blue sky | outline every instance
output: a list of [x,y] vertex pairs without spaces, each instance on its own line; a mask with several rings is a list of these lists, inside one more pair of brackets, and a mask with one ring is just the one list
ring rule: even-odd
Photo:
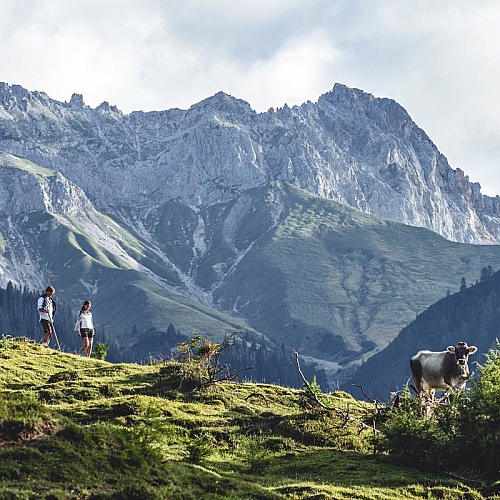
[[403,105],[419,126],[425,130],[454,168],[461,167],[473,182],[480,182],[484,194],[500,195],[500,94],[497,88],[500,75],[500,30],[496,27],[500,16],[500,3],[495,0],[389,0],[369,2],[362,0],[76,0],[3,0],[0,15],[0,81],[46,92],[50,97],[62,101],[69,100],[73,92],[83,94],[86,104],[94,107],[106,100],[123,111],[185,108],[221,90],[246,101],[257,111],[315,100],[338,82],[367,91],[378,97],[391,97]]

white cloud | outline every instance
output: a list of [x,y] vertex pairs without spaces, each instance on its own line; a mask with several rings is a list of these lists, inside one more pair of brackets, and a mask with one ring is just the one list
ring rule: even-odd
[[495,88],[500,76],[500,60],[497,56],[500,38],[496,23],[500,16],[500,3],[495,0],[470,1],[466,0],[388,0],[384,2],[368,2],[361,0],[256,0],[142,0],[3,0],[0,21],[0,64],[3,81],[19,84],[31,90],[43,90],[57,100],[68,100],[73,92],[82,93],[87,104],[95,106],[106,100],[123,110],[185,108],[221,90],[248,101],[257,111],[314,100],[338,82],[357,87],[379,96],[393,98],[403,105],[448,158],[452,166],[461,168],[489,194],[500,193],[500,176],[497,159],[500,148],[500,101]]
[[[326,75],[331,64],[341,59],[341,55],[330,43],[324,32],[319,31],[311,33],[305,37],[288,40],[273,54],[268,58],[257,59],[250,64],[233,64],[229,69],[230,81],[225,84],[227,92],[251,102],[257,111],[265,111],[271,107],[279,107],[286,103],[291,106],[301,104],[308,100],[316,100],[319,95],[329,89],[330,85],[325,89],[324,83],[329,79]],[[228,67],[214,67],[214,79],[218,76],[228,72]],[[225,85],[222,80],[219,85]]]

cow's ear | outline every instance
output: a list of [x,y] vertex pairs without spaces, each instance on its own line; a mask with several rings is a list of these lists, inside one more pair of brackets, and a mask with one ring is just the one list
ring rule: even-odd
[[475,346],[469,346],[469,354],[473,354],[477,351],[477,347]]
[[455,347],[453,346],[448,346],[447,349],[447,351],[453,354],[455,353]]

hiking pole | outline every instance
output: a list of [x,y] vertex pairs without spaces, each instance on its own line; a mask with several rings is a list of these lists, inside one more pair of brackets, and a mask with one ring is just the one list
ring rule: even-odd
[[53,331],[57,346],[58,346],[58,350],[61,351],[61,348],[58,339],[57,334],[55,328],[54,322],[55,321],[51,320],[52,330]]

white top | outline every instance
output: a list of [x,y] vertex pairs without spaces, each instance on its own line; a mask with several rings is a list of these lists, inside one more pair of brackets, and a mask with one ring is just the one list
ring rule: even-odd
[[75,330],[78,331],[82,329],[94,329],[93,321],[92,312],[88,311],[86,312],[81,312],[75,324]]
[[[48,297],[45,294],[38,299],[38,309],[40,317],[40,320],[43,319],[50,321],[52,321],[54,308],[52,298]],[[39,309],[45,309],[49,311],[49,313],[39,311],[41,310]]]

